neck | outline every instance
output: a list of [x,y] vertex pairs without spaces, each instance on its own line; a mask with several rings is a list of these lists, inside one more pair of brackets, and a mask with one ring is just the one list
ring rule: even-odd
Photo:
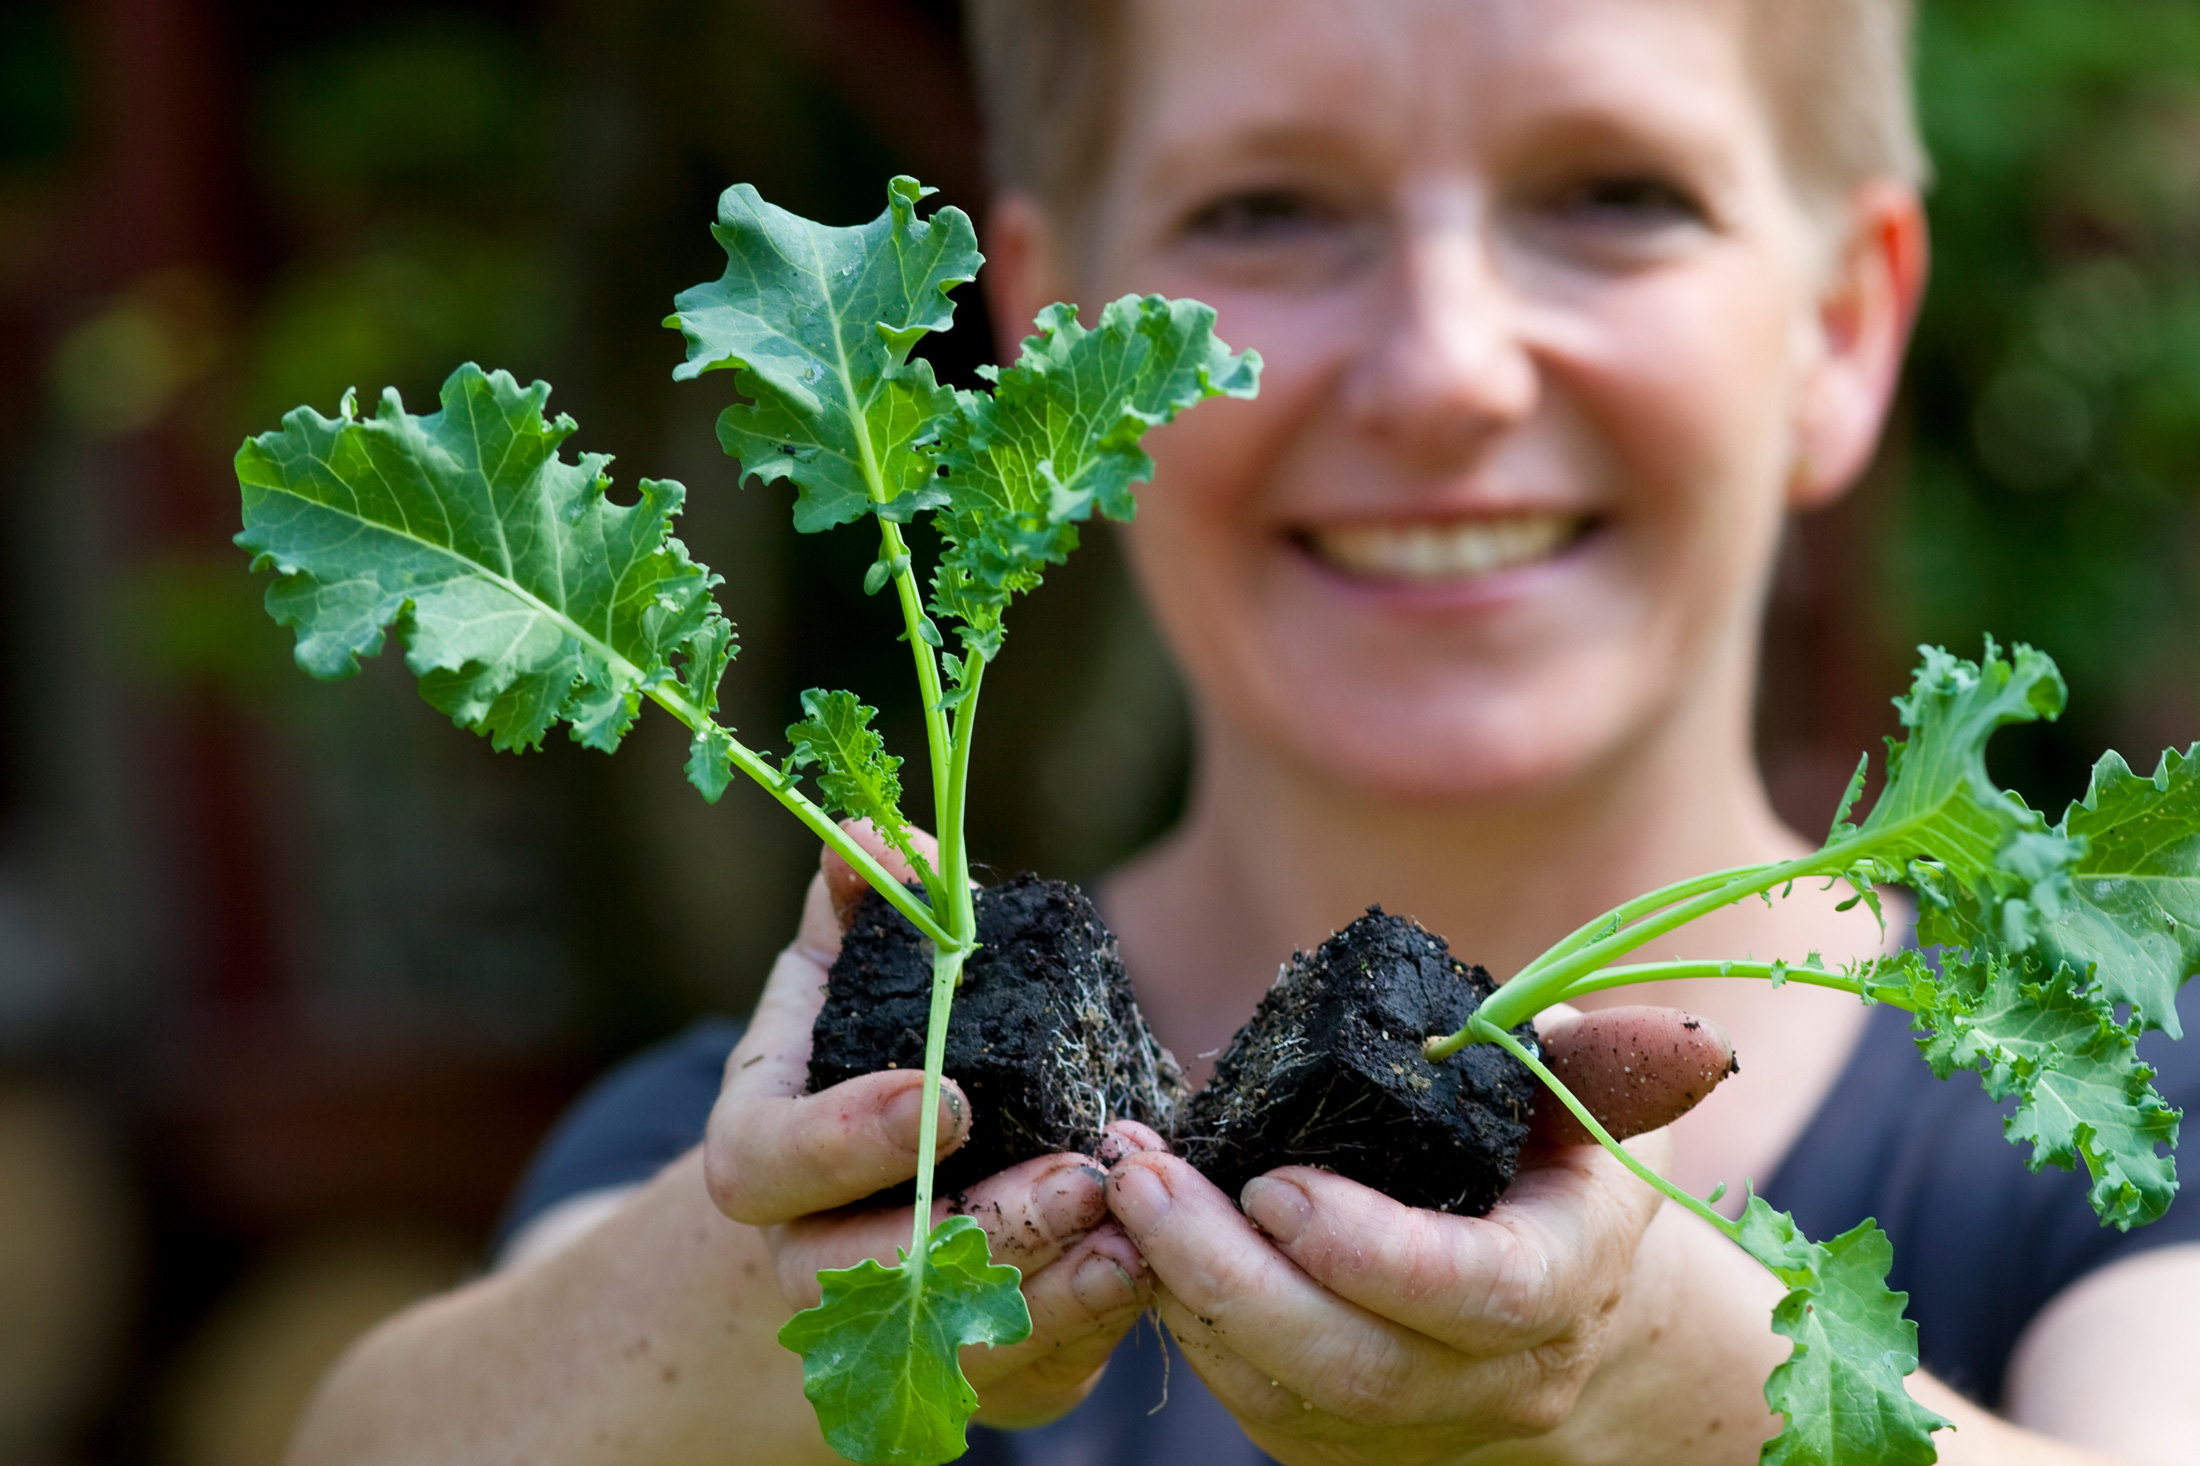
[[[1187,1059],[1217,1046],[1243,1020],[1287,953],[1311,947],[1376,901],[1446,937],[1459,955],[1504,979],[1577,924],[1644,891],[1711,869],[1790,857],[1804,847],[1770,810],[1749,748],[1747,671],[1717,676],[1727,687],[1690,689],[1646,736],[1572,777],[1545,787],[1435,806],[1382,802],[1309,769],[1213,715],[1203,714],[1193,800],[1177,832],[1109,883],[1104,899],[1145,1006],[1161,1037]],[[1735,955],[1787,945],[1758,918],[1741,910],[1723,914]]]

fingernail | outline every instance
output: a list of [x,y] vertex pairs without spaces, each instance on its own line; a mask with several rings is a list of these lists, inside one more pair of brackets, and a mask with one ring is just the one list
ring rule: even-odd
[[[889,1140],[913,1154],[917,1151],[921,1137],[922,1087],[913,1085],[893,1095],[880,1109],[880,1126]],[[955,1090],[943,1088],[940,1095],[937,1140],[942,1146],[959,1137],[965,1126],[965,1112],[961,1096]]]
[[1116,1311],[1138,1300],[1140,1290],[1136,1282],[1117,1261],[1103,1254],[1096,1253],[1081,1263],[1072,1278],[1072,1294],[1093,1314],[1104,1314]]
[[1106,1215],[1105,1174],[1088,1165],[1077,1163],[1063,1166],[1044,1177],[1039,1184],[1038,1211],[1050,1239],[1061,1241],[1089,1231]]
[[1142,1165],[1127,1165],[1111,1174],[1111,1209],[1132,1232],[1150,1231],[1163,1223],[1172,1205],[1172,1199],[1166,1186],[1150,1168]]
[[1241,1191],[1241,1205],[1246,1214],[1275,1241],[1287,1246],[1296,1241],[1311,1219],[1311,1202],[1306,1192],[1295,1183],[1263,1176],[1249,1181]]

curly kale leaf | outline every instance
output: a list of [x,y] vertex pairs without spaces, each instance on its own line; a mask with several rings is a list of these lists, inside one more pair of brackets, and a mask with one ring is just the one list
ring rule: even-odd
[[576,741],[607,751],[617,746],[637,714],[641,694],[677,681],[669,659],[685,652],[693,665],[711,665],[711,686],[731,655],[731,630],[710,598],[718,577],[692,561],[669,527],[685,498],[678,483],[641,480],[639,504],[623,507],[606,500],[605,455],[557,456],[576,426],[568,416],[545,422],[546,383],[521,388],[510,375],[466,364],[444,381],[439,412],[411,416],[394,390],[384,392],[375,417],[358,419],[349,393],[335,420],[303,407],[286,415],[281,429],[247,440],[235,455],[245,524],[235,541],[278,574],[265,599],[271,616],[297,631],[296,660],[307,673],[326,680],[352,675],[395,625],[425,697],[461,725],[490,736],[499,749],[536,747],[560,719]]
[[2200,969],[2200,744],[2186,752],[2164,751],[2151,778],[2138,777],[2117,753],[2106,754],[2094,769],[2087,795],[2068,809],[2058,832],[2085,843],[2085,852],[2070,869],[2066,898],[2041,928],[2039,946],[2044,961],[2066,963],[2080,973],[2091,971],[2109,1002],[2127,1003],[2141,1023],[2181,1037],[2175,1004],[2179,987]]
[[851,692],[812,689],[802,693],[801,704],[806,717],[787,728],[791,749],[781,772],[788,777],[803,768],[817,767],[821,801],[830,812],[866,819],[920,873],[934,902],[943,902],[944,892],[936,890],[933,870],[913,844],[906,819],[899,808],[901,758],[886,751],[882,736],[871,726],[877,709],[861,703]]
[[982,261],[968,215],[950,206],[919,220],[914,208],[930,191],[906,176],[889,183],[887,210],[867,225],[839,228],[819,225],[767,203],[747,184],[723,194],[713,232],[730,260],[720,280],[681,292],[666,324],[684,332],[688,358],[673,374],[684,381],[721,368],[735,371],[735,388],[750,401],[729,406],[718,421],[721,444],[757,480],[791,479],[798,490],[794,525],[803,532],[824,530],[874,512],[899,521],[944,501],[932,459],[917,441],[928,424],[952,405],[951,393],[936,383],[929,363],[907,361],[909,350],[925,333],[949,328],[954,310],[946,292],[974,277]]
[[2163,1216],[2177,1189],[2174,1159],[2156,1148],[2176,1145],[2180,1117],[2151,1086],[2153,1072],[2135,1053],[2139,1022],[2118,1023],[2112,998],[2097,984],[2062,964],[2049,971],[2035,957],[1950,950],[1937,971],[1914,951],[1881,964],[1890,978],[1875,993],[1911,1011],[1921,1053],[1942,1080],[1964,1070],[1976,1071],[1991,1098],[2017,1102],[2004,1127],[2010,1142],[2031,1144],[2027,1163],[2035,1172],[2050,1163],[2069,1170],[2082,1162],[2092,1179],[2088,1197],[2101,1221],[2126,1230]]
[[1986,744],[1998,727],[2059,716],[2068,694],[2060,672],[2046,655],[2019,643],[2005,661],[1990,638],[1981,661],[1974,663],[1926,646],[1910,692],[1895,703],[1909,737],[1889,744],[1886,786],[1853,835],[1871,843],[1873,858],[1897,873],[1908,862],[1924,860],[1967,891],[2000,942],[2013,951],[2029,948],[2045,908],[2059,908],[2072,864],[2084,846],[2047,827],[2044,817],[1992,783],[1985,765]]
[[958,1458],[966,1449],[965,1426],[979,1402],[960,1369],[957,1351],[966,1344],[1013,1344],[1030,1335],[1031,1321],[1015,1267],[989,1263],[985,1234],[970,1217],[956,1215],[932,1229],[921,1259],[905,1258],[893,1269],[867,1259],[851,1269],[822,1271],[823,1302],[788,1321],[778,1336],[782,1345],[804,1357],[804,1393],[814,1406],[827,1443],[847,1459],[873,1466],[932,1466]]
[[1077,544],[1075,524],[1094,512],[1125,521],[1135,513],[1132,485],[1150,480],[1154,463],[1138,445],[1145,431],[1209,396],[1253,397],[1261,362],[1255,352],[1235,354],[1213,335],[1214,311],[1197,301],[1125,297],[1108,305],[1090,332],[1078,323],[1074,307],[1058,303],[1043,310],[1014,367],[992,372],[993,391],[956,393],[953,410],[935,429],[948,501],[935,520],[946,545],[934,576],[934,611],[962,622],[959,632],[970,652],[988,660],[999,650],[1002,613],[1012,597],[1037,587],[1047,565],[1060,563]]
[[1761,1452],[1763,1466],[1885,1466],[1936,1461],[1931,1433],[1952,1423],[1911,1399],[1902,1381],[1918,1367],[1916,1325],[1902,1315],[1908,1296],[1885,1287],[1893,1253],[1887,1238],[1870,1219],[1824,1245],[1805,1238],[1789,1215],[1752,1196],[1740,1220],[1737,1241],[1791,1289],[1773,1312],[1773,1330],[1795,1342],[1790,1357],[1773,1371],[1764,1388],[1768,1404],[1787,1419],[1783,1431]]

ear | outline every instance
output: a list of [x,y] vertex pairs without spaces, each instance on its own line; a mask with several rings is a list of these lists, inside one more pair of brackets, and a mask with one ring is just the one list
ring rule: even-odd
[[1921,202],[1914,188],[1888,180],[1865,184],[1850,197],[1842,242],[1821,289],[1808,369],[1798,407],[1796,458],[1787,493],[1790,508],[1809,509],[1829,503],[1846,491],[1868,466],[1878,442],[1928,275],[1928,235]]
[[1012,363],[1038,312],[1050,303],[1072,297],[1060,260],[1057,232],[1050,216],[1030,194],[1012,191],[995,196],[987,211],[984,242],[987,265],[980,276],[996,338],[997,360]]

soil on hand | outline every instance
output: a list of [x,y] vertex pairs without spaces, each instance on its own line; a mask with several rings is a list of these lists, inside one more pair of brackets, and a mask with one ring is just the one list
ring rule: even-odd
[[[1233,1200],[1250,1178],[1282,1165],[1322,1166],[1417,1207],[1474,1215],[1486,1213],[1512,1180],[1534,1098],[1534,1077],[1515,1058],[1494,1046],[1479,1043],[1435,1064],[1422,1056],[1422,1039],[1458,1030],[1495,988],[1487,972],[1454,959],[1442,939],[1376,906],[1309,954],[1296,954],[1220,1058],[1215,1078],[1180,1111],[1175,1147]],[[1513,1031],[1532,1045],[1531,1026]]]
[[[937,1169],[936,1194],[946,1198],[988,1175],[1037,1156],[1068,1151],[1092,1153],[1109,1122],[1132,1118],[1166,1133],[1185,1088],[1175,1059],[1154,1039],[1134,999],[1115,941],[1088,899],[1073,885],[1022,875],[975,895],[977,948],[966,964],[952,1010],[943,1065],[973,1105],[970,1137]],[[932,975],[932,948],[880,895],[865,893],[830,972],[827,1001],[814,1023],[809,1079],[812,1093],[854,1076],[895,1067],[922,1069]],[[880,1204],[911,1197],[907,1182],[873,1198]]]

